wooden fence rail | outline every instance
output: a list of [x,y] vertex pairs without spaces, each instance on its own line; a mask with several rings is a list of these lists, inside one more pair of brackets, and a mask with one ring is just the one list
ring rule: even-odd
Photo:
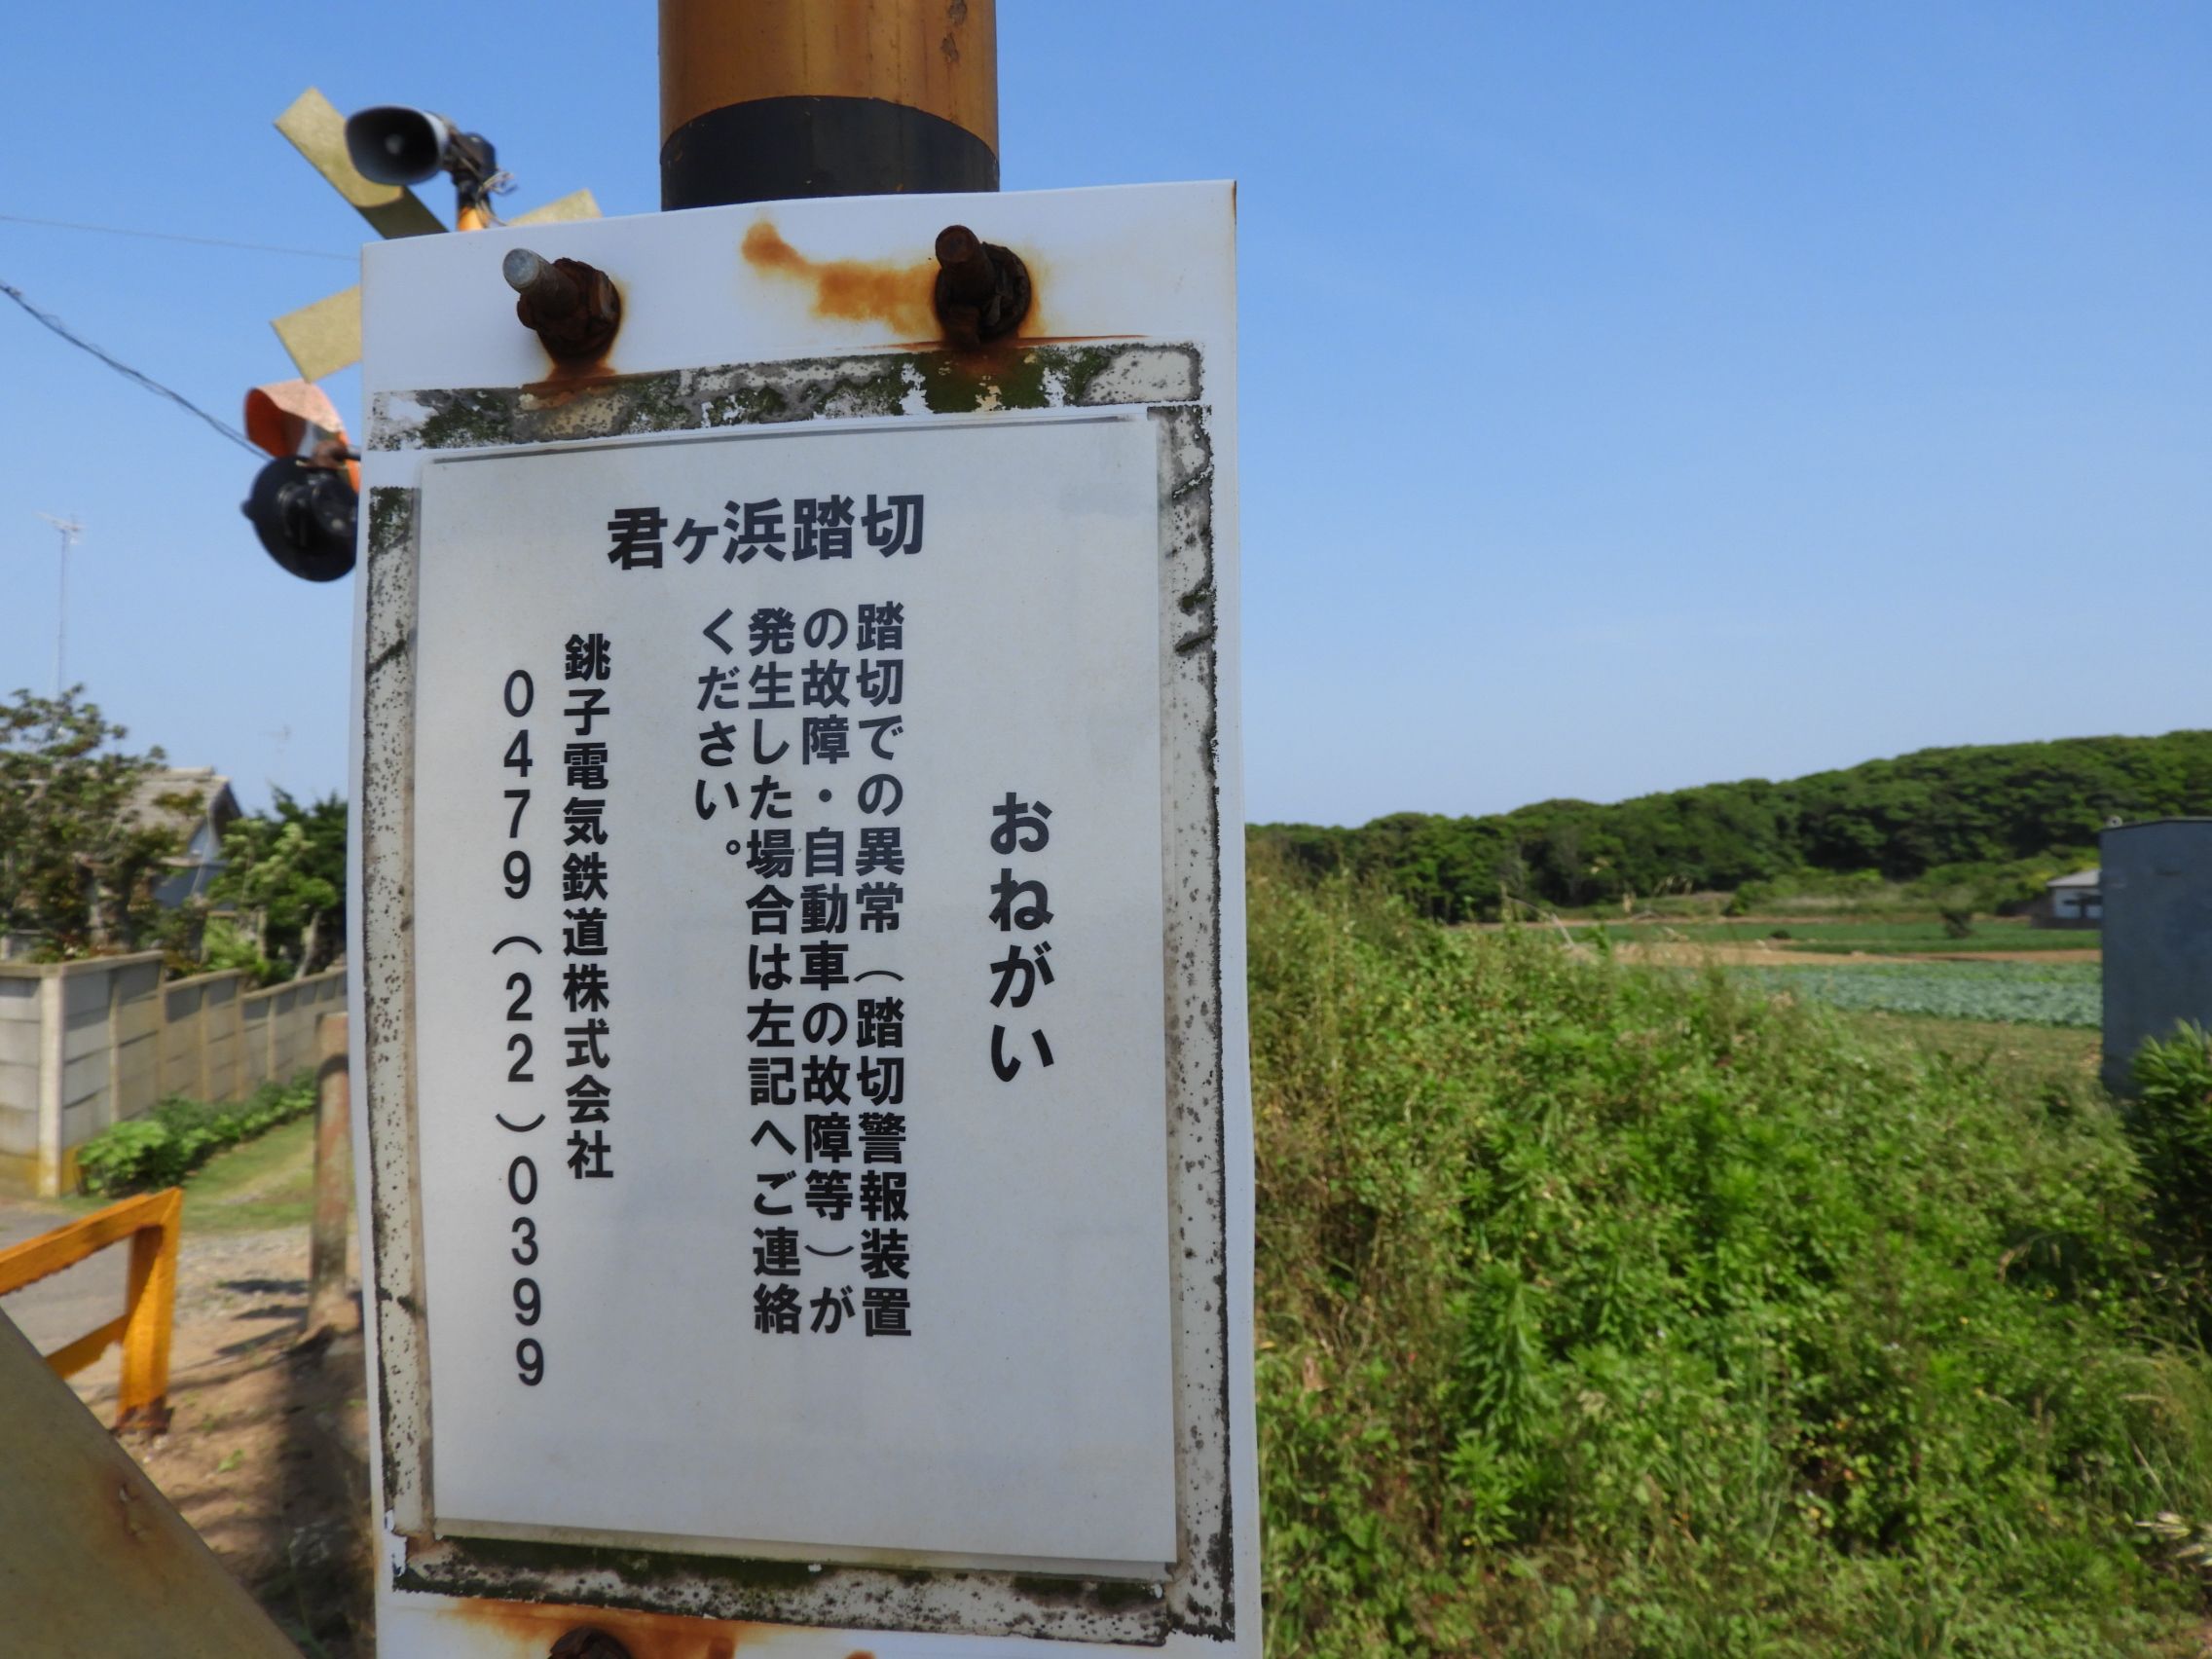
[[119,1340],[124,1347],[116,1428],[162,1430],[169,1419],[166,1396],[183,1194],[174,1188],[123,1200],[0,1252],[0,1296],[12,1292],[83,1261],[103,1248],[129,1240],[130,1253],[124,1312],[47,1356],[50,1367],[64,1379],[88,1367]]

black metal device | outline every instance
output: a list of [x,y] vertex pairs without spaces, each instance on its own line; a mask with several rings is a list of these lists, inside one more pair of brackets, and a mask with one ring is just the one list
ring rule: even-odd
[[241,511],[251,523],[265,550],[288,573],[315,583],[335,580],[350,572],[354,564],[358,498],[346,466],[296,456],[274,460],[258,471]]
[[[461,215],[485,212],[489,196],[500,185],[495,146],[483,135],[462,130],[446,116],[407,106],[387,105],[366,108],[348,118],[345,129],[348,156],[355,169],[372,182],[398,185],[418,184],[444,170],[454,180]],[[475,228],[463,222],[458,228]]]

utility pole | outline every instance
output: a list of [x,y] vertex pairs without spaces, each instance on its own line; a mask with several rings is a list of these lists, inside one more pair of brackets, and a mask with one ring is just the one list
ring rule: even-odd
[[997,191],[999,184],[995,0],[926,6],[911,0],[858,0],[830,7],[804,0],[659,0],[663,210],[761,201],[838,196]]
[[65,632],[68,556],[73,546],[82,538],[85,526],[73,516],[65,518],[41,512],[37,515],[55,528],[60,537],[58,568],[55,652],[55,696],[57,701],[63,696],[66,688],[65,666]]
[[306,1332],[308,1336],[350,1326],[347,1281],[348,1216],[351,1200],[348,1017],[343,1012],[321,1014],[317,1022],[317,1100],[313,1175],[314,1197],[310,1244],[310,1289]]

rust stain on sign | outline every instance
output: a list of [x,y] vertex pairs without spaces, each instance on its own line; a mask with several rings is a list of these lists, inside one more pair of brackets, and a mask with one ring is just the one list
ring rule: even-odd
[[517,1658],[540,1659],[565,1638],[581,1631],[598,1631],[617,1641],[634,1659],[733,1659],[740,1648],[769,1633],[773,1626],[703,1620],[616,1608],[591,1608],[476,1599],[453,1602],[445,1611],[446,1616],[504,1635],[515,1642]]
[[932,258],[905,264],[892,261],[813,260],[793,248],[771,222],[759,220],[748,229],[740,246],[744,258],[754,269],[812,286],[814,315],[855,321],[882,321],[909,339],[934,335],[937,323],[932,301],[938,267]]
[[546,408],[564,406],[581,392],[617,377],[617,371],[603,357],[581,362],[565,362],[549,356],[547,372],[541,380],[524,383],[520,389],[533,400],[533,407]]

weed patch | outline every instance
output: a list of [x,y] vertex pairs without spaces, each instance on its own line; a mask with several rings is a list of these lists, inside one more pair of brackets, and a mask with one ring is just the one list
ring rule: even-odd
[[266,1084],[243,1103],[216,1104],[170,1097],[145,1116],[116,1124],[88,1140],[77,1152],[81,1182],[87,1193],[111,1197],[175,1185],[214,1154],[313,1111],[316,1088],[312,1072],[284,1085]]
[[2203,1606],[2199,1575],[2140,1521],[2212,1515],[2212,1384],[2158,1272],[2137,1160],[2110,1104],[2075,1066],[2025,1091],[2015,1077],[1732,979],[1576,957],[1544,937],[1445,931],[1346,884],[1307,885],[1261,868],[1251,884],[1250,958],[1259,1167],[1260,1418],[1270,1646],[1275,1654],[1952,1654],[2045,1658],[2169,1651]]

